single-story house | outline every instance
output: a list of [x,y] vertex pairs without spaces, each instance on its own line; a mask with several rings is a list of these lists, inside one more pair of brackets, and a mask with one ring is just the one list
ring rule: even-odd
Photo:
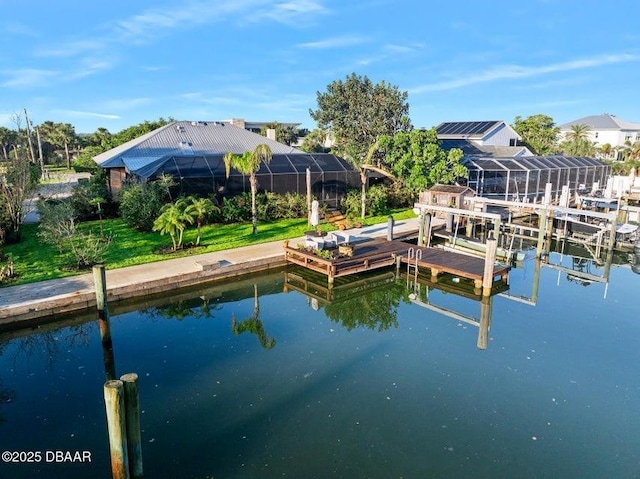
[[306,169],[310,170],[312,192],[318,199],[331,206],[337,206],[348,188],[360,187],[360,175],[346,160],[329,153],[308,153],[252,132],[227,122],[175,121],[94,157],[97,164],[108,171],[108,185],[111,192],[116,194],[122,187],[124,182],[131,179],[142,181],[152,180],[164,175],[171,175],[178,184],[179,193],[217,194],[224,197],[250,190],[248,177],[233,169],[227,179],[223,158],[226,153],[242,154],[264,143],[272,150],[272,160],[267,164],[263,163],[257,173],[259,189],[279,193],[289,192],[306,194]]

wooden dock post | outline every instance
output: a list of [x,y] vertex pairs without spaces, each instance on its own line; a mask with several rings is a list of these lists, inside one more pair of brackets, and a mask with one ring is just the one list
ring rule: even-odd
[[425,216],[421,211],[419,214],[418,220],[418,224],[419,228],[418,235],[417,246],[422,246],[424,245],[425,223]]
[[394,220],[393,216],[389,215],[388,217],[387,228],[387,241],[392,241],[393,239],[393,232],[395,220]]
[[98,323],[100,333],[103,356],[103,361],[105,372],[105,377],[107,381],[116,379],[115,364],[115,360],[112,341],[109,318],[105,314],[105,312],[99,312]]
[[125,416],[124,395],[124,386],[122,381],[118,380],[109,380],[104,385],[104,395],[108,427],[112,475],[113,479],[130,479],[129,472]]
[[544,238],[547,227],[547,221],[548,209],[544,209],[546,210],[539,212],[538,230],[539,229],[538,233],[538,237],[536,251],[536,257],[541,258],[543,254],[544,242]]
[[497,241],[490,232],[490,235],[486,242],[486,253],[482,285],[482,292],[483,296],[488,296],[490,295],[493,282],[494,265],[497,247]]
[[126,427],[128,460],[130,474],[132,479],[143,479],[143,473],[142,448],[140,421],[140,412],[138,388],[138,375],[134,373],[129,373],[124,375],[120,378],[124,386]]
[[99,312],[107,312],[107,299],[106,276],[105,268],[104,264],[93,265],[93,274],[97,308]]
[[483,350],[487,349],[488,343],[488,336],[490,325],[491,314],[492,304],[492,297],[486,296],[481,299],[480,310],[480,317],[479,330],[477,342],[477,348]]
[[426,237],[426,244],[423,240],[423,245],[427,246],[425,247],[430,247],[432,228],[431,220],[432,218],[432,214],[430,213],[425,214],[423,233]]

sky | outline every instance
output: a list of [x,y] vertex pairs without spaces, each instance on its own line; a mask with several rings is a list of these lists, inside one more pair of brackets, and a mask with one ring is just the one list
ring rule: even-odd
[[170,117],[178,120],[209,121],[243,118],[248,121],[299,123],[304,129],[317,127],[308,111],[317,109],[317,93],[326,91],[328,85],[353,73],[368,77],[374,84],[383,81],[407,92],[412,125],[429,128],[446,121],[504,120],[511,124],[516,116],[550,115],[558,125],[590,115],[611,113],[626,121],[640,122],[640,3],[635,0],[522,0],[518,1],[336,0],[106,0],[0,0],[0,125],[15,129],[14,116],[26,108],[34,125],[47,121],[71,123],[78,133],[90,133],[103,126],[113,133],[144,121]]

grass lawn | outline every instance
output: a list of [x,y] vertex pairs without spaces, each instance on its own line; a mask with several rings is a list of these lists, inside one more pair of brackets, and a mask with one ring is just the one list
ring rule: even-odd
[[[153,252],[171,246],[171,238],[167,235],[162,236],[158,233],[141,233],[131,229],[121,219],[103,220],[102,227],[105,235],[110,235],[113,239],[103,259],[107,269],[112,269],[240,247],[255,244],[294,238],[302,236],[308,228],[306,219],[291,219],[265,223],[258,223],[258,234],[253,237],[251,223],[223,225],[217,224],[202,226],[201,246],[194,248],[188,248],[167,254]],[[76,261],[68,254],[60,254],[56,248],[41,242],[37,235],[37,225],[29,224],[23,226],[21,243],[4,246],[4,253],[13,260],[16,278],[2,286],[30,283],[85,273],[90,270],[79,271],[73,267]],[[391,211],[396,221],[416,217],[410,208]],[[183,243],[187,244],[195,242],[197,234],[195,227],[191,227],[185,231]],[[388,215],[366,218],[362,226],[387,222]],[[82,228],[88,228],[99,234],[101,225],[99,221],[83,223]],[[321,229],[328,231],[334,228],[332,224],[322,224]]]

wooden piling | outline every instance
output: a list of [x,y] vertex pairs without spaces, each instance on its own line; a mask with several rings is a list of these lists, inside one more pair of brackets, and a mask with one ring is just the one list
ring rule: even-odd
[[388,217],[387,228],[387,241],[392,241],[393,239],[393,234],[394,224],[395,222],[393,216],[389,215]]
[[138,375],[134,373],[129,373],[124,375],[120,378],[124,386],[126,427],[128,459],[130,475],[132,479],[143,479],[143,474],[142,448],[140,420],[140,412],[138,388]]
[[484,296],[481,301],[480,308],[480,317],[479,330],[477,342],[477,348],[483,350],[487,349],[488,343],[488,336],[489,332],[491,315],[492,299],[490,296]]
[[497,241],[492,235],[487,239],[486,246],[486,253],[482,285],[482,292],[483,296],[488,296],[490,295],[493,282],[494,268],[497,246]]
[[111,335],[110,324],[109,318],[106,316],[104,311],[97,313],[99,314],[98,323],[100,333],[103,356],[103,361],[105,372],[105,378],[107,381],[116,379],[115,364],[115,360]]
[[93,272],[94,284],[96,299],[96,305],[99,312],[107,312],[107,299],[106,276],[105,266],[103,264],[93,265]]
[[128,450],[126,434],[124,395],[124,386],[122,381],[118,380],[109,380],[104,385],[104,395],[108,427],[110,450],[112,475],[113,479],[129,479]]
[[431,224],[432,214],[428,212],[425,216],[424,221],[424,226],[423,230],[426,237],[426,242],[425,244],[423,240],[423,245],[430,247],[431,238],[432,232],[432,222]]

